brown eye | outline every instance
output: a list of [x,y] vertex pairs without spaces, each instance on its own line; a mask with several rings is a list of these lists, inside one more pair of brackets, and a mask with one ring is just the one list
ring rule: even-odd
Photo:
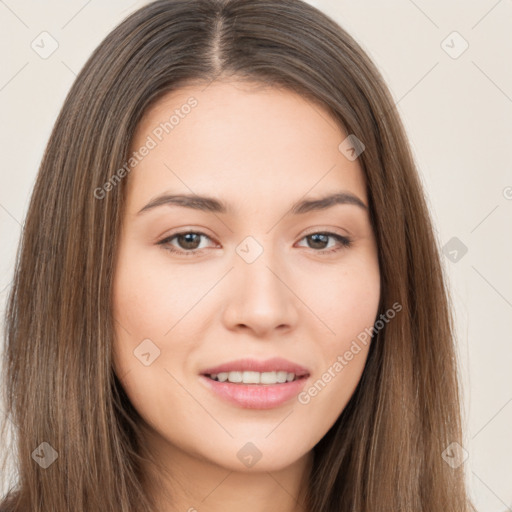
[[176,235],[176,239],[181,248],[190,249],[197,249],[200,243],[201,235],[197,233],[186,233],[182,234]]
[[[202,237],[210,239],[206,234],[199,232],[187,231],[174,234],[158,242],[158,245],[162,245],[167,250],[173,253],[177,253],[189,256],[193,255],[201,251],[199,247]],[[178,247],[170,242],[176,240]]]
[[[204,248],[199,248],[202,237],[211,240],[206,234],[199,232],[187,231],[174,234],[158,242],[158,245],[161,245],[170,252],[186,256],[192,256],[200,252]],[[307,235],[301,240],[308,240],[308,247],[319,253],[334,253],[351,246],[352,241],[348,238],[334,233],[326,232],[319,232]],[[329,248],[329,239],[334,239],[337,243],[333,247]],[[175,240],[176,244],[172,243]]]
[[[315,252],[324,253],[330,253],[339,251],[343,248],[347,248],[351,246],[352,241],[348,238],[334,233],[326,232],[319,232],[317,233],[313,233],[308,235],[303,238],[309,241],[308,246],[313,249],[315,249]],[[334,239],[338,242],[338,247],[331,248],[327,248],[330,237]]]

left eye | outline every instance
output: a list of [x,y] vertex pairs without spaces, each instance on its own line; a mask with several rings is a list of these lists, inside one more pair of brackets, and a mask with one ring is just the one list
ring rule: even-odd
[[[201,236],[211,240],[206,234],[199,232],[187,231],[185,232],[177,233],[164,239],[157,243],[172,253],[181,254],[187,256],[192,256],[200,252],[202,248],[199,248]],[[313,249],[321,249],[313,251],[321,254],[337,252],[352,245],[352,240],[347,237],[328,232],[316,232],[305,236],[301,240],[308,240],[313,243]],[[326,248],[322,246],[327,243],[329,239],[334,239],[338,246],[333,248]],[[177,250],[171,241],[176,240],[180,246]]]
[[336,252],[344,248],[347,248],[351,246],[352,240],[347,237],[339,235],[334,233],[326,232],[320,232],[318,233],[313,233],[305,236],[303,239],[308,239],[312,240],[314,246],[318,248],[318,244],[322,245],[330,238],[338,242],[338,247],[334,244],[335,247],[329,249],[321,248],[321,250],[314,252],[327,253]]

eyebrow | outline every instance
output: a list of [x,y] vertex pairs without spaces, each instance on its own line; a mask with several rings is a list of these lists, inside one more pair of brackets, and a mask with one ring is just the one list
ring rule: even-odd
[[[141,209],[137,214],[138,215],[163,205],[175,205],[202,211],[227,214],[232,212],[232,208],[225,203],[215,198],[206,196],[201,196],[194,194],[171,194],[165,193],[154,198]],[[308,212],[324,210],[338,204],[351,205],[355,205],[365,210],[369,209],[360,198],[349,192],[341,192],[327,195],[318,199],[309,199],[301,200],[293,204],[288,213],[295,214],[303,214]]]

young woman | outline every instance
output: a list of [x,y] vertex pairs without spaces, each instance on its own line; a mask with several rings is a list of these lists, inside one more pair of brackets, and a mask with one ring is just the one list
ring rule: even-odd
[[451,316],[432,225],[406,136],[382,77],[358,44],[332,20],[308,4],[295,0],[158,0],[133,13],[102,42],[77,77],[57,120],[40,168],[23,231],[6,317],[4,435],[11,430],[17,472],[0,510],[22,512],[279,510],[283,512],[473,511],[465,491],[463,465],[448,464],[442,454],[454,443],[461,444],[460,407]]

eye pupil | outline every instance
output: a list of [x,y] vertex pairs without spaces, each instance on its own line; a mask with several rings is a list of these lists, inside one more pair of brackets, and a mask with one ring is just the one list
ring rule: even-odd
[[[327,242],[328,236],[324,234],[318,233],[312,235],[310,235],[309,238],[314,240],[313,241],[314,248],[323,248],[322,244],[324,244]],[[319,242],[318,241],[318,237],[320,237],[324,239]],[[320,243],[321,247],[316,246],[314,245],[318,243]]]
[[[186,234],[178,235],[178,237],[177,237],[180,244],[183,248],[190,249],[196,249],[199,244],[200,240],[200,235],[197,233],[184,233]],[[195,241],[197,243],[194,243],[193,237],[197,237]],[[183,247],[182,243],[184,241],[185,245]]]

